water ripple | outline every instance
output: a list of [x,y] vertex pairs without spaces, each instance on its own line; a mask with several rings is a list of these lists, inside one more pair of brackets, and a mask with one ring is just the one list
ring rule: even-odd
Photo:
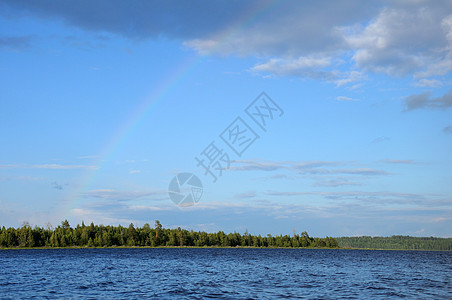
[[330,298],[365,299],[408,298],[452,298],[452,286],[451,282],[452,252],[377,251],[351,250],[265,249],[163,249],[90,249],[8,250],[0,251],[0,298],[10,299],[45,298],[139,299],[143,298],[166,299],[221,299]]

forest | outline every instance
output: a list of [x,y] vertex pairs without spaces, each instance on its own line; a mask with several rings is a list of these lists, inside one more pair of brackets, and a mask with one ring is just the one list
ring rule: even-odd
[[147,223],[140,227],[136,227],[132,223],[128,227],[96,225],[92,222],[89,226],[83,223],[72,228],[67,220],[54,228],[49,225],[45,228],[36,226],[32,228],[27,222],[21,228],[0,228],[0,248],[65,247],[199,247],[258,247],[317,248],[339,248],[379,249],[420,250],[452,250],[452,238],[420,237],[403,236],[379,237],[361,236],[357,237],[319,238],[310,237],[306,231],[299,234],[273,236],[269,234],[265,236],[249,234],[247,230],[243,235],[236,232],[227,234],[222,231],[211,233],[181,229],[165,229],[157,219],[153,227]]
[[385,249],[414,250],[452,250],[452,238],[421,237],[416,237],[395,235],[390,237],[372,237],[368,236],[350,237],[340,237],[336,239],[340,247],[349,248]]
[[259,235],[250,235],[247,230],[243,235],[236,232],[227,234],[222,231],[211,233],[181,229],[164,229],[159,221],[155,221],[154,228],[147,223],[140,227],[136,227],[131,223],[128,227],[96,225],[92,223],[87,226],[83,223],[72,228],[67,219],[55,228],[48,225],[46,229],[36,226],[32,228],[27,222],[21,228],[7,228],[3,226],[0,230],[0,248],[62,247],[113,247],[117,246],[138,247],[191,247],[278,247],[297,248],[301,247],[320,248],[338,248],[337,240],[331,237],[319,238],[310,237],[307,232],[291,235],[281,235],[273,236],[269,234],[263,237]]

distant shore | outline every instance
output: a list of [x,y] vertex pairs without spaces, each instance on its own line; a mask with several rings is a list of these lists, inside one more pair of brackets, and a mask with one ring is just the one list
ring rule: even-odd
[[352,237],[312,237],[305,230],[299,234],[294,231],[291,235],[251,234],[246,229],[244,233],[233,232],[227,233],[222,231],[212,232],[195,231],[179,228],[164,228],[157,219],[153,227],[147,222],[140,228],[131,223],[128,227],[107,225],[85,225],[83,221],[80,225],[72,227],[66,219],[60,225],[54,228],[50,225],[46,228],[38,227],[31,227],[27,222],[21,228],[0,228],[0,249],[72,249],[111,248],[247,248],[258,249],[262,248],[277,249],[336,249],[389,250],[421,250],[452,251],[452,238],[418,237],[395,235],[387,237],[358,236]]
[[264,247],[242,246],[234,246],[236,247],[226,246],[222,247],[216,246],[160,246],[156,247],[148,246],[120,246],[98,247],[76,246],[72,246],[68,247],[14,247],[4,248],[0,247],[0,250],[50,250],[55,249],[59,250],[64,249],[271,249],[304,250],[357,250],[390,251],[444,251],[448,252],[452,250],[439,250],[417,249],[394,249],[372,248],[359,248],[339,247],[335,248],[319,247],[300,247],[296,248],[292,247]]

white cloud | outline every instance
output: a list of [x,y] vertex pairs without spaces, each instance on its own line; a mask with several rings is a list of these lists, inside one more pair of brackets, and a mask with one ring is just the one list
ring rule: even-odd
[[341,29],[347,42],[355,53],[353,59],[362,70],[388,74],[392,76],[401,76],[415,73],[416,78],[443,75],[451,70],[452,62],[450,58],[452,18],[450,5],[438,1],[433,5],[427,5],[411,3],[400,7],[385,7],[374,20],[364,27],[356,26],[348,26]]
[[[262,60],[250,70],[281,76],[292,76],[327,81],[339,86],[346,86],[366,79],[364,72],[384,73],[390,76],[413,76],[418,85],[437,87],[440,80],[432,77],[447,75],[452,69],[452,2],[447,0],[427,1],[355,1],[351,0],[325,1],[248,1],[239,4],[233,1],[222,1],[218,2],[202,1],[195,5],[175,1],[147,2],[135,7],[118,1],[111,1],[106,5],[92,5],[88,0],[73,4],[61,3],[57,1],[33,2],[5,0],[11,15],[25,11],[40,17],[62,19],[67,24],[90,31],[122,35],[127,38],[138,39],[164,37],[179,39],[185,45],[204,55],[229,55],[252,56]],[[102,14],[95,13],[101,8]]]
[[[318,12],[321,20],[332,18],[321,25],[301,11],[298,18],[292,18],[292,14],[286,11],[279,21],[271,21],[271,28],[266,25],[239,29],[226,42],[212,38],[206,40],[197,39],[184,43],[203,54],[228,54],[235,53],[243,55],[257,54],[261,56],[272,56],[272,58],[251,68],[255,72],[269,73],[279,76],[291,76],[323,80],[342,86],[366,79],[364,72],[384,73],[390,76],[412,76],[418,80],[417,85],[433,87],[442,86],[441,81],[430,77],[443,75],[452,71],[452,17],[450,4],[438,1],[433,5],[426,5],[422,2],[403,2],[389,3],[368,21],[363,19],[359,22],[345,13],[345,20],[329,15],[333,10]],[[342,60],[348,63],[348,69],[339,70],[336,63]],[[305,35],[307,27],[312,31],[309,37]],[[293,22],[290,27],[286,27],[288,19]],[[340,1],[338,6],[345,7],[345,3]],[[306,38],[302,44],[300,37]],[[350,69],[354,65],[359,69]],[[333,51],[330,45],[335,45]],[[287,32],[282,32],[283,27]],[[348,53],[352,53],[351,59]]]
[[368,78],[367,77],[363,72],[359,71],[352,71],[348,72],[342,73],[342,77],[335,80],[334,83],[339,87],[346,85],[355,83],[366,80]]
[[294,168],[298,170],[303,170],[321,167],[326,166],[334,166],[341,165],[345,164],[345,162],[327,161],[305,161],[303,162],[298,162],[293,165]]
[[24,176],[23,176],[1,176],[0,179],[0,181],[8,181],[12,180],[25,181],[34,181],[45,180],[45,178],[43,177]]
[[365,168],[343,169],[335,169],[315,168],[317,169],[312,169],[304,171],[305,172],[309,174],[315,175],[336,174],[361,175],[364,176],[389,175],[391,174],[386,171],[369,168]]
[[449,92],[439,97],[431,97],[431,92],[423,92],[425,93],[411,95],[405,98],[404,105],[405,103],[405,111],[410,111],[418,109],[446,109],[452,107],[452,91]]
[[266,63],[254,66],[253,69],[255,71],[276,72],[280,72],[283,74],[296,74],[300,70],[304,69],[317,68],[321,68],[326,67],[331,65],[331,58],[323,57],[298,57],[300,58],[289,60],[291,59],[271,59]]
[[255,198],[257,195],[256,191],[250,191],[246,192],[237,194],[234,196],[235,198],[244,199]]
[[359,82],[364,80],[368,77],[363,72],[352,70],[354,71],[339,71],[337,68],[340,62],[337,58],[334,62],[332,57],[313,57],[300,57],[293,59],[283,59],[279,58],[270,59],[269,61],[255,65],[250,70],[257,73],[272,74],[278,76],[292,76],[304,79],[311,79],[327,81],[334,84],[339,87]]
[[324,69],[332,64],[331,59],[327,57],[300,57],[295,59],[270,59],[269,61],[255,65],[250,70],[257,73],[272,74],[278,76],[294,76],[303,78],[307,78],[331,81],[337,80],[340,75],[340,72],[335,70],[328,70]]
[[273,162],[253,160],[233,160],[229,169],[229,170],[238,171],[254,171],[258,170],[263,171],[273,171],[281,169],[285,169],[288,168],[287,163],[288,162]]
[[65,170],[78,169],[93,170],[97,170],[99,166],[91,165],[72,165],[50,164],[36,164],[32,165],[26,164],[0,164],[0,169],[44,169]]
[[101,210],[85,208],[75,208],[71,210],[71,214],[76,217],[77,220],[81,220],[88,224],[92,222],[96,224],[103,224],[107,225],[114,224],[124,224],[124,225],[136,222],[133,218],[122,218],[118,216]]
[[425,87],[430,87],[434,88],[436,87],[440,87],[444,84],[440,81],[435,79],[430,79],[422,78],[424,79],[420,79],[417,83],[416,81],[416,86]]
[[[311,3],[310,9],[316,13],[317,20],[307,14],[308,9],[302,5],[292,7],[292,12],[286,11],[277,18],[270,20],[260,26],[246,27],[237,29],[224,40],[224,36],[217,40],[214,35],[208,39],[194,39],[184,44],[203,54],[226,54],[255,55],[262,57],[273,57],[252,67],[251,71],[282,76],[290,76],[328,81],[340,87],[367,79],[364,72],[383,73],[394,77],[411,76],[418,80],[416,84],[421,86],[438,87],[442,85],[441,81],[432,77],[448,74],[452,69],[452,5],[446,1],[426,2],[408,2],[404,1],[388,2],[381,8],[362,2],[359,8],[363,9],[366,4],[371,8],[365,13],[359,13],[354,17],[344,11],[341,19],[335,15],[348,5],[342,1],[336,1],[334,7],[326,11]],[[345,66],[339,67],[341,61],[345,62]],[[354,13],[361,11],[355,7]]]
[[310,196],[319,196],[333,200],[338,200],[357,201],[366,203],[370,205],[381,205],[385,206],[389,204],[410,205],[416,205],[424,207],[433,207],[437,206],[452,207],[452,200],[443,197],[443,195],[431,194],[422,194],[381,191],[374,192],[364,191],[346,191],[332,192],[318,191],[308,192],[304,191],[300,192],[280,191],[269,191],[263,194],[270,196],[283,197]]
[[452,70],[452,58],[451,54],[448,53],[446,57],[444,58],[439,57],[441,58],[432,59],[432,61],[426,63],[426,67],[425,70],[421,70],[417,72],[415,72],[413,76],[415,79],[427,77],[446,75],[448,73]]
[[32,165],[31,168],[44,169],[79,169],[94,170],[98,169],[98,167],[93,165],[69,165],[49,164],[44,164],[42,165]]
[[[367,26],[361,29],[358,27],[353,28],[347,27],[343,30],[346,41],[355,52],[353,59],[360,68],[370,71],[386,73],[390,75],[402,75],[414,70],[419,67],[417,58],[403,48],[408,44],[419,40],[414,38],[417,29],[425,23],[420,20],[419,14],[413,14],[405,10],[385,8],[381,12],[376,19]],[[418,45],[422,47],[425,45]]]
[[415,231],[415,234],[419,235],[424,233],[425,232],[425,228],[423,228],[417,231]]
[[393,159],[385,159],[381,161],[389,164],[419,164],[419,163],[413,160],[409,160]]
[[362,184],[355,182],[350,181],[347,179],[338,177],[337,179],[323,180],[316,181],[313,186],[332,187],[347,186],[351,186],[362,185]]
[[182,43],[186,46],[194,49],[199,53],[203,55],[208,55],[213,53],[216,48],[218,48],[218,44],[216,41],[212,40],[193,39]]
[[123,200],[125,201],[130,200],[134,200],[140,198],[146,197],[155,196],[166,199],[168,198],[167,191],[122,191],[111,189],[98,189],[96,190],[91,190],[83,193],[83,196],[89,198],[99,198],[109,200]]
[[358,101],[360,100],[344,96],[340,96],[336,97],[336,100],[341,101]]
[[348,165],[354,166],[356,163],[345,162],[323,161],[288,162],[274,162],[266,161],[266,162],[251,160],[245,160],[241,161],[237,160],[235,161],[231,161],[231,165],[230,170],[239,171],[279,171],[281,170],[294,171],[300,174],[319,175],[342,174],[366,176],[389,175],[392,174],[384,170],[380,170],[371,168],[357,168],[353,167],[345,168],[337,168],[337,166]]

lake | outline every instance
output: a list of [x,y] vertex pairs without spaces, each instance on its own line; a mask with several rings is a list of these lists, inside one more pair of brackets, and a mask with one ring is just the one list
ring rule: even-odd
[[384,299],[391,297],[426,298],[452,298],[452,252],[414,251],[341,250],[311,249],[274,249],[212,248],[190,249],[179,248],[133,249],[50,249],[0,250],[0,299],[41,297],[46,298],[144,298],[167,299],[171,298],[188,299],[222,298],[229,299],[321,298],[348,298]]

